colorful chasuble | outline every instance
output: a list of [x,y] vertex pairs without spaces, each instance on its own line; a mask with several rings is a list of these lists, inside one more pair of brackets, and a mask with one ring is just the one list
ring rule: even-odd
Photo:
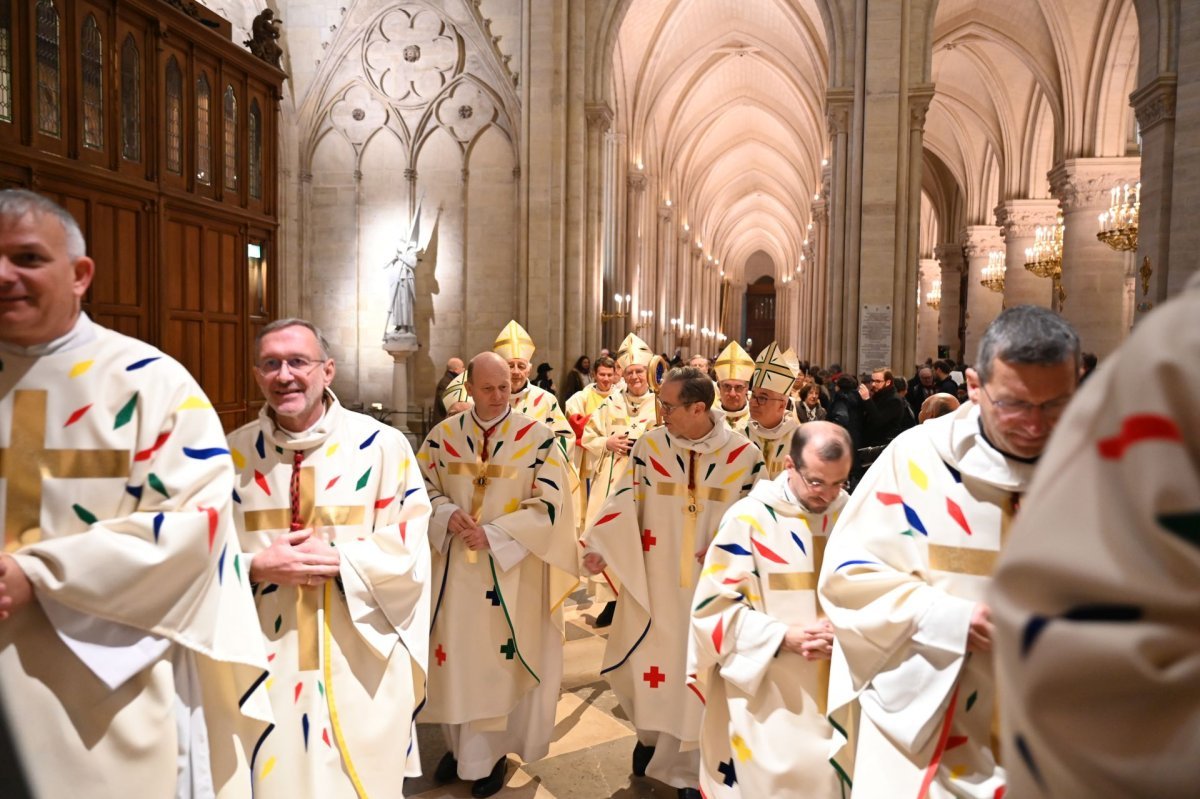
[[1006,458],[982,439],[979,407],[969,402],[956,412],[905,431],[888,446],[860,482],[831,535],[820,578],[820,601],[834,626],[839,647],[833,660],[829,703],[831,719],[845,729],[857,697],[862,713],[855,761],[871,765],[855,773],[855,797],[964,797],[994,799],[1002,794],[1006,777],[992,745],[995,700],[991,657],[965,651],[971,613],[984,596],[1016,504],[1032,475],[1033,465]]
[[[644,433],[632,453],[632,468],[625,470],[585,535],[585,545],[605,558],[609,572],[621,581],[621,591],[601,670],[636,729],[661,731],[694,748],[699,732],[703,698],[689,685],[686,663],[690,610],[701,565],[695,554],[707,548],[725,511],[750,490],[763,466],[759,452],[748,440],[720,424],[719,414],[712,414],[713,432],[696,442],[674,438],[663,426]],[[674,787],[695,786],[694,773],[689,782]]]
[[773,479],[784,471],[785,458],[788,456],[793,435],[800,425],[799,418],[789,409],[784,415],[780,423],[774,429],[765,429],[756,422],[750,421],[745,435],[761,450],[766,466],[759,479]]
[[990,594],[996,628],[997,675],[1003,724],[1002,742],[1012,797],[1152,797],[1182,799],[1196,796],[1200,785],[1200,740],[1196,701],[1200,694],[1200,443],[1200,374],[1196,367],[1200,344],[1200,276],[1193,276],[1181,294],[1140,321],[1129,339],[1088,378],[1056,427],[999,564]]
[[339,578],[313,587],[262,583],[253,586],[261,635],[265,638],[271,667],[268,684],[277,725],[261,746],[254,773],[255,797],[343,797],[396,795],[403,777],[421,774],[412,717],[424,698],[427,657],[430,568],[426,532],[430,510],[423,480],[408,442],[400,432],[365,415],[345,410],[330,392],[324,417],[311,430],[294,434],[277,427],[266,405],[255,420],[229,435],[230,450],[238,471],[234,517],[245,551],[251,556],[290,531],[309,530],[335,547],[341,559]]
[[510,406],[513,411],[545,424],[558,436],[569,459],[573,456],[575,444],[575,433],[562,411],[556,398],[553,394],[527,381],[522,390],[510,395]]
[[833,729],[825,717],[829,661],[812,661],[779,648],[790,625],[810,626],[819,620],[815,585],[828,533],[848,498],[844,491],[824,513],[811,513],[796,501],[783,475],[773,480],[760,480],[747,497],[738,501],[726,512],[705,561],[692,605],[688,668],[706,699],[701,736],[701,788],[708,799],[836,799],[843,795],[842,780],[828,758]]
[[[546,755],[553,726],[553,708],[560,691],[559,679],[543,681],[540,675],[561,673],[562,602],[578,584],[579,549],[570,492],[565,489],[570,469],[554,432],[541,422],[511,411],[485,431],[470,411],[436,426],[417,454],[435,511],[429,532],[433,553],[434,612],[430,643],[433,654],[428,701],[420,720],[487,730],[506,730],[509,716],[523,702],[540,700],[539,692],[550,694],[548,721],[525,739],[525,751],[513,751],[529,762]],[[528,553],[505,570],[500,554],[487,550],[472,552],[446,526],[456,508],[471,514],[480,524],[517,543]]]
[[589,457],[590,453],[582,446],[582,440],[589,419],[613,392],[601,393],[592,383],[566,400],[565,409],[567,419],[575,435],[572,461],[582,481],[588,481],[595,472],[597,457]]
[[37,358],[0,352],[0,447],[5,549],[14,555],[32,584],[37,599],[0,624],[0,694],[34,795],[49,797],[166,797],[215,792],[218,797],[250,797],[249,762],[272,717],[263,684],[268,661],[254,621],[247,576],[238,566],[239,546],[230,513],[234,471],[219,420],[201,389],[180,364],[153,347],[104,328],[81,316],[69,345]]

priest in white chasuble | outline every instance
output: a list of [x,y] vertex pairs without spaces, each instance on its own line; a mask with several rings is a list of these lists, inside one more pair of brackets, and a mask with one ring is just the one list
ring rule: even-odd
[[254,620],[246,573],[238,571],[239,544],[231,520],[234,469],[218,417],[192,376],[160,350],[94,324],[79,308],[94,271],[78,226],[66,211],[40,195],[11,189],[0,193],[0,472],[5,551],[0,557],[0,698],[31,792],[38,797],[250,797],[249,763],[272,718],[263,685],[268,661]]
[[500,333],[494,342],[493,351],[507,362],[511,383],[510,402],[511,408],[516,412],[547,425],[559,438],[568,458],[572,458],[575,445],[575,434],[553,393],[543,390],[529,381],[532,358],[536,348],[528,332],[515,321],[510,321]]
[[1004,311],[985,331],[976,360],[980,371],[967,370],[970,401],[957,411],[901,433],[883,452],[861,481],[830,536],[819,585],[821,603],[834,626],[842,657],[835,651],[829,703],[831,718],[843,726],[857,699],[861,709],[854,783],[855,797],[919,796],[993,799],[1003,794],[1007,780],[993,741],[995,694],[992,661],[992,624],[985,594],[1021,495],[1028,489],[1035,464],[1078,383],[1079,339],[1070,325],[1048,309],[1020,306]]
[[826,421],[805,426],[784,457],[784,471],[773,480],[759,480],[750,493],[727,510],[706,558],[693,601],[689,667],[706,699],[701,735],[701,789],[708,798],[837,799],[849,792],[850,774],[841,774],[828,757],[834,730],[824,715],[834,633],[817,605],[816,583],[831,522],[848,500],[845,490],[853,463],[853,446],[845,429]]
[[475,356],[468,368],[467,384],[475,407],[434,427],[418,454],[434,510],[429,532],[433,556],[433,611],[429,697],[420,720],[443,724],[450,751],[439,765],[435,777],[443,783],[458,777],[474,781],[473,796],[489,796],[502,788],[507,754],[514,753],[529,763],[547,755],[562,677],[562,602],[578,583],[579,548],[568,478],[571,468],[551,428],[509,408],[510,385],[505,361],[491,352]]
[[798,363],[773,342],[758,355],[750,383],[749,412],[751,419],[746,432],[751,441],[760,449],[766,466],[760,474],[760,478],[773,479],[784,471],[784,463],[790,450],[792,434],[800,427],[799,419],[789,406],[789,393],[799,371]]
[[1181,294],[1140,321],[1129,339],[1085,381],[1047,449],[1000,561],[990,594],[996,619],[997,681],[1001,697],[1002,741],[1012,797],[1149,797],[1179,799],[1196,796],[1200,778],[1200,724],[1196,713],[1200,687],[1200,437],[1200,375],[1196,355],[1200,350],[1200,275],[1194,275]]
[[755,369],[755,360],[735,341],[731,341],[729,345],[721,352],[714,364],[713,369],[715,373],[719,407],[724,415],[725,423],[733,430],[745,434],[750,422],[749,391],[749,384]]
[[412,718],[425,696],[428,637],[430,563],[426,531],[431,510],[416,459],[402,433],[365,415],[344,409],[329,389],[336,367],[322,334],[306,320],[282,319],[265,326],[256,338],[254,375],[266,402],[257,419],[229,435],[229,447],[238,472],[233,515],[244,549],[242,572],[248,573],[270,662],[269,688],[276,725],[260,746],[254,770],[255,797],[315,798],[399,795],[403,777],[420,775]]
[[585,567],[594,574],[606,567],[620,582],[621,590],[601,669],[637,732],[632,773],[650,776],[678,789],[681,797],[698,797],[699,757],[697,747],[703,698],[688,682],[686,663],[691,603],[702,561],[724,512],[751,489],[763,462],[752,442],[724,425],[719,412],[712,409],[712,382],[698,370],[690,367],[670,371],[659,392],[664,425],[645,432],[632,451],[632,468],[626,469],[585,534]]
[[465,370],[451,380],[442,394],[443,405],[446,409],[446,418],[453,416],[468,410],[473,404],[466,387],[466,374]]
[[565,406],[567,418],[576,436],[573,454],[573,463],[584,486],[585,495],[599,460],[599,453],[588,450],[583,445],[583,438],[588,423],[592,416],[610,395],[617,378],[617,363],[609,356],[599,356],[593,366],[594,381],[567,399]]

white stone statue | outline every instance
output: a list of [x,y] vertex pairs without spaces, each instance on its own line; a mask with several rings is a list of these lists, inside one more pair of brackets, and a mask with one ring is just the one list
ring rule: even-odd
[[390,300],[388,318],[384,338],[389,339],[415,335],[414,305],[415,301],[415,271],[423,254],[419,242],[419,230],[422,202],[418,202],[413,216],[407,241],[399,247],[393,259],[385,266],[385,270],[392,270],[390,286]]

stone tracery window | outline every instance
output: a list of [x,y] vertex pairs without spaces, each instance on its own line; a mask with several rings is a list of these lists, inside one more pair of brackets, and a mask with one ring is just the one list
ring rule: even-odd
[[128,160],[137,161],[141,159],[140,135],[141,131],[141,68],[139,52],[133,34],[128,34],[122,46],[121,57],[121,113],[122,157]]
[[167,64],[166,73],[166,152],[167,171],[177,175],[182,175],[183,147],[183,121],[182,74],[175,56],[171,56]]
[[0,0],[0,120],[12,122],[12,48],[11,44],[12,36],[12,9],[11,0]]
[[248,156],[249,186],[250,196],[256,199],[262,199],[262,125],[261,114],[257,100],[252,100],[248,117],[248,126],[249,152]]
[[206,75],[202,74],[196,84],[196,178],[198,182],[205,184],[211,184],[211,152],[212,148],[211,135],[211,89]]
[[229,84],[224,94],[223,105],[224,185],[227,190],[236,191],[238,187],[238,172],[237,101],[233,86]]
[[53,0],[38,0],[35,11],[36,21],[36,65],[38,97],[38,129],[41,133],[56,137],[61,135],[61,84],[60,61],[59,16]]
[[89,14],[83,23],[81,37],[82,88],[83,110],[83,143],[85,147],[98,150],[104,147],[103,47],[102,36],[94,14]]

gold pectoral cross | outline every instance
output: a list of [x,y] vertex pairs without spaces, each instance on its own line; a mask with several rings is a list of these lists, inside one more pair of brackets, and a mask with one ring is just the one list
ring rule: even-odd
[[47,391],[43,390],[16,390],[14,394],[9,447],[0,451],[0,475],[5,481],[4,551],[11,552],[41,539],[40,521],[43,481],[52,478],[127,478],[130,471],[130,452],[126,450],[90,450],[46,449],[45,444]]
[[694,587],[697,520],[704,507],[699,501],[713,501],[719,503],[726,503],[730,501],[733,492],[729,489],[712,488],[705,486],[696,486],[694,481],[695,453],[691,452],[692,457],[689,464],[689,484],[661,482],[655,485],[656,495],[679,497],[684,498],[683,535],[680,557],[680,586],[687,588]]
[[[447,465],[447,472],[452,475],[467,475],[471,477],[473,486],[471,514],[477,525],[481,520],[486,490],[493,480],[508,479],[517,479],[520,470],[514,467],[506,467],[480,462],[470,462],[456,461]],[[475,550],[466,549],[466,561],[471,564],[478,562],[478,554]]]
[[[316,526],[361,525],[364,519],[364,506],[317,506],[315,496],[315,467],[302,467],[300,471],[298,529],[310,529]],[[319,670],[320,664],[318,611],[321,606],[322,587],[297,586],[296,617],[299,667],[301,671]],[[244,525],[247,532],[282,529],[288,529],[292,526],[293,514],[291,507],[244,512]]]

